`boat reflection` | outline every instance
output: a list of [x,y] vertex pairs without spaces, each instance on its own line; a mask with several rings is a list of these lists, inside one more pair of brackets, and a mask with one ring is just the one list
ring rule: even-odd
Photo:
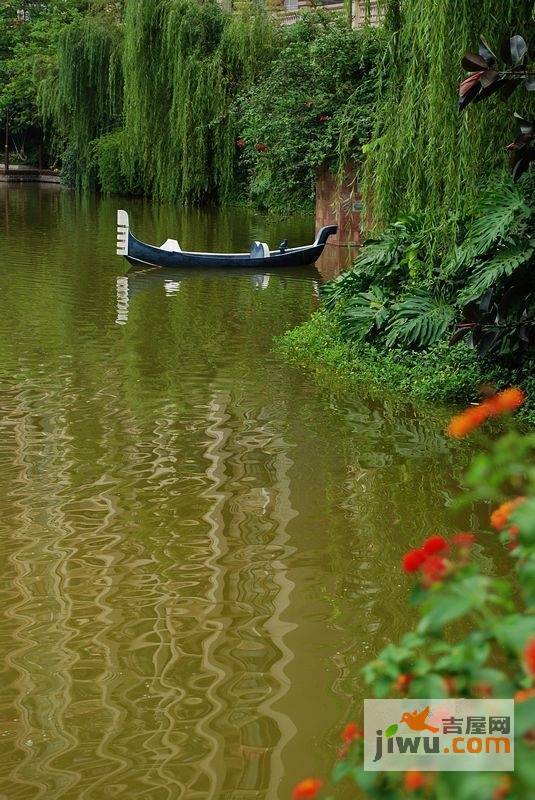
[[319,276],[317,271],[313,266],[296,268],[280,269],[270,273],[260,273],[252,269],[245,268],[235,269],[162,269],[158,268],[143,270],[133,270],[122,276],[118,276],[116,282],[117,307],[116,324],[123,325],[127,324],[130,305],[134,297],[139,293],[161,286],[167,296],[173,296],[179,293],[184,281],[204,279],[219,280],[223,278],[236,278],[247,279],[254,291],[263,291],[267,289],[272,281],[276,281],[280,287],[286,288],[289,281],[300,281],[309,282],[312,294],[317,298],[319,294]]

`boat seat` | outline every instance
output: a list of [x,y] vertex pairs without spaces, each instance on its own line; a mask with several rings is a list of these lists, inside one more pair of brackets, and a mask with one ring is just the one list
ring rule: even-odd
[[250,251],[250,256],[252,259],[261,258],[270,258],[270,253],[269,248],[267,244],[259,241],[254,241],[251,246]]
[[172,252],[181,252],[181,248],[179,244],[176,240],[172,239],[167,239],[166,242],[159,249]]

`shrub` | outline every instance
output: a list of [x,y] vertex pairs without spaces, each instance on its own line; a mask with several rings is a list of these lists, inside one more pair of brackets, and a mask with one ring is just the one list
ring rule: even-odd
[[383,31],[371,28],[351,31],[344,16],[322,10],[304,13],[295,24],[285,29],[280,53],[250,89],[239,97],[235,110],[239,128],[238,145],[241,149],[251,199],[264,206],[276,209],[286,209],[313,203],[315,172],[319,165],[330,163],[335,171],[348,160],[359,160],[362,146],[369,138],[374,114],[378,66],[385,44]]

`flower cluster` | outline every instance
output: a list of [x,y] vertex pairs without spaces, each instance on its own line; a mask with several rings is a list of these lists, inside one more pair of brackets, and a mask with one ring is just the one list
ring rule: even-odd
[[525,402],[525,394],[520,388],[512,387],[496,394],[479,404],[468,409],[452,418],[447,429],[448,434],[455,438],[461,438],[467,435],[474,429],[478,427],[490,418],[515,411]]
[[421,573],[424,585],[429,586],[442,580],[447,575],[451,568],[451,564],[444,556],[449,552],[450,546],[444,537],[438,535],[434,535],[425,540],[421,548],[411,550],[405,554],[402,561],[404,571],[408,574]]

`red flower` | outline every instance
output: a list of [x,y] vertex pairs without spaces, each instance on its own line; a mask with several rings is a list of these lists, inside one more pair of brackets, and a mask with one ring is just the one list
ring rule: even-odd
[[341,732],[341,736],[342,740],[346,743],[351,743],[356,740],[363,737],[363,732],[359,728],[354,722],[349,722]]
[[525,669],[528,674],[535,678],[535,638],[532,638],[528,643],[524,651],[523,657]]
[[244,149],[246,143],[244,138],[238,138],[236,141],[236,147],[240,149]]
[[425,786],[426,782],[426,778],[420,771],[416,770],[412,770],[405,773],[404,782],[405,790],[410,792],[415,791]]
[[319,114],[318,120],[320,123],[324,123],[330,119],[330,118],[328,115],[322,114],[320,116]]
[[264,143],[261,142],[256,145],[256,150],[259,152],[267,152],[268,150],[268,146]]
[[447,572],[448,565],[445,559],[437,555],[432,555],[427,558],[421,568],[425,578],[425,583],[429,585],[441,581]]
[[437,535],[433,535],[426,540],[423,545],[423,550],[426,556],[431,556],[436,554],[440,552],[447,551],[449,548],[448,542],[441,536]]
[[395,688],[400,692],[405,692],[408,688],[413,679],[413,676],[409,674],[400,674],[396,680],[395,684]]
[[415,549],[405,554],[402,560],[403,569],[408,574],[417,572],[425,561],[426,556],[423,550]]
[[475,540],[475,534],[468,532],[457,532],[452,538],[452,542],[461,548],[470,548],[473,544]]
[[292,800],[307,800],[307,798],[314,798],[323,785],[321,780],[313,778],[307,778],[295,786],[292,795]]

